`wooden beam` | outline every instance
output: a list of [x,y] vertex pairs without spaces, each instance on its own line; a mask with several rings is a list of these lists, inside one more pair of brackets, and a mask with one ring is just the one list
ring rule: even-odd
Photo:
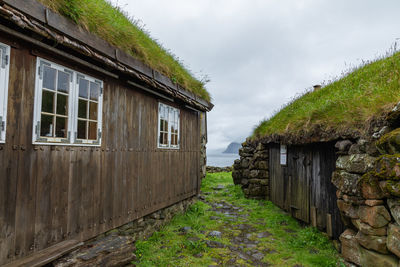
[[311,209],[311,214],[310,214],[312,226],[315,227],[317,227],[317,211],[316,207],[312,206]]
[[326,218],[327,222],[326,231],[329,237],[332,237],[333,236],[332,225],[332,218],[331,214],[327,213],[329,214],[326,214]]
[[17,267],[21,266],[37,267],[45,265],[53,261],[70,252],[83,245],[83,243],[76,240],[69,240],[57,244],[53,246],[38,252],[32,254],[26,257],[12,262],[3,266],[4,267]]
[[49,51],[59,56],[61,56],[79,64],[106,75],[114,78],[118,80],[119,76],[103,69],[92,64],[68,53],[62,51],[51,46],[45,44],[33,38],[29,37],[26,35],[18,32],[2,25],[0,25],[0,31],[1,31],[16,37],[30,43],[47,51]]
[[159,97],[163,99],[167,100],[171,102],[174,102],[174,99],[166,96],[160,93],[158,93],[146,87],[131,81],[127,81],[127,83],[146,92]]

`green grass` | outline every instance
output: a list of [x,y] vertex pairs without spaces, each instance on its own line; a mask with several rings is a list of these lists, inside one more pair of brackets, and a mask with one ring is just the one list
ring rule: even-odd
[[118,7],[114,6],[105,0],[38,0],[55,11],[71,19],[79,25],[113,45],[122,49],[136,58],[142,61],[152,68],[162,73],[167,76],[173,81],[206,100],[210,101],[210,96],[205,88],[206,78],[200,80],[195,78],[179,59],[150,36],[148,32],[138,25],[139,23]]
[[[208,174],[202,185],[202,191],[206,193],[206,199],[208,203],[220,203],[224,201],[242,209],[240,213],[248,217],[238,217],[236,221],[232,222],[230,217],[212,210],[210,205],[200,201],[193,205],[186,213],[175,216],[171,222],[153,235],[149,239],[136,242],[138,261],[134,263],[138,266],[189,266],[228,265],[231,256],[229,248],[209,248],[206,244],[207,240],[215,240],[228,246],[233,245],[232,238],[241,233],[234,225],[245,224],[252,228],[247,233],[253,234],[268,231],[273,235],[263,238],[251,237],[251,239],[258,240],[257,249],[263,251],[275,250],[275,253],[266,253],[263,262],[267,262],[275,266],[293,266],[297,264],[305,267],[310,266],[336,266],[340,259],[332,244],[327,237],[314,228],[310,227],[301,227],[297,221],[282,211],[269,201],[250,200],[245,198],[240,187],[233,185],[231,173]],[[221,238],[211,238],[206,235],[213,230],[217,230],[223,233]],[[238,259],[235,264],[242,266],[252,266],[255,265],[244,260]],[[188,234],[183,234],[180,230],[184,225],[192,228]],[[224,184],[227,190],[214,191],[213,187]],[[219,216],[219,220],[211,220],[210,216]],[[202,253],[202,257],[194,257],[197,253]],[[245,247],[244,251],[249,250]]]
[[350,133],[350,135],[357,135],[365,133],[364,131],[369,128],[369,124],[372,120],[382,118],[400,99],[400,54],[396,53],[387,57],[364,65],[343,76],[343,78],[333,82],[319,90],[312,92],[310,91],[292,101],[269,119],[263,121],[255,128],[252,138],[258,138],[268,136],[273,134],[301,136],[308,133],[312,133],[317,131],[341,133]]

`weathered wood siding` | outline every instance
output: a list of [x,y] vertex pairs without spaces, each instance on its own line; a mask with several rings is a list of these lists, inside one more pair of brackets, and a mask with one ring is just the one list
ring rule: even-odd
[[287,211],[294,217],[307,223],[312,223],[312,211],[314,207],[316,211],[316,226],[322,230],[326,230],[327,226],[327,214],[331,214],[332,220],[333,237],[337,239],[343,231],[343,223],[341,222],[340,213],[337,207],[336,189],[331,182],[331,177],[335,167],[336,157],[333,144],[329,143],[323,143],[305,146],[288,146],[287,157],[288,161],[286,166],[280,165],[280,148],[279,144],[271,144],[269,161],[270,169],[270,195],[271,201],[283,209]]
[[[157,149],[158,104],[159,100],[132,87],[128,88],[122,82],[96,74],[68,63],[68,59],[54,58],[45,54],[41,56],[55,62],[93,76],[104,81],[103,128],[101,147],[48,146],[32,145],[32,131],[36,66],[36,56],[32,55],[29,46],[19,43],[19,48],[12,47],[11,56],[6,143],[0,145],[0,265],[7,263],[66,240],[74,239],[83,241],[189,197],[195,195],[199,189],[200,141],[198,113],[167,102],[165,103],[180,108],[181,115],[180,126],[180,150]],[[8,39],[0,37],[1,42],[8,43]]]

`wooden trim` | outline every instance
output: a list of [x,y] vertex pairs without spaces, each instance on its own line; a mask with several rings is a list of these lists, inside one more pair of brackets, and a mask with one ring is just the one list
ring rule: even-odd
[[72,251],[83,245],[83,243],[76,240],[69,240],[57,244],[53,246],[43,250],[39,252],[34,253],[26,257],[12,262],[3,266],[4,267],[17,267],[21,266],[37,267],[45,265],[51,262]]
[[127,81],[127,83],[146,92],[163,99],[166,100],[171,101],[169,102],[174,102],[174,99],[164,95],[156,92],[150,89],[143,86],[132,81]]

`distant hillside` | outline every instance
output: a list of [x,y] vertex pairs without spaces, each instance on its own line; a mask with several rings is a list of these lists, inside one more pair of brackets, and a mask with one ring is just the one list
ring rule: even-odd
[[227,148],[223,153],[236,154],[238,154],[238,151],[241,146],[242,145],[236,142],[233,142],[229,144]]

